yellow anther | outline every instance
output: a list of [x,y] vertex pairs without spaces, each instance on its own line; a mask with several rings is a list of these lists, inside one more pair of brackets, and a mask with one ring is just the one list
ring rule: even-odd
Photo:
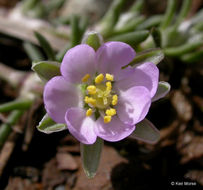
[[104,123],[109,123],[111,120],[111,116],[104,116]]
[[89,103],[89,97],[87,96],[86,95],[84,99],[85,103]]
[[95,83],[98,84],[102,82],[104,78],[104,75],[103,74],[99,74],[95,79]]
[[92,109],[90,108],[86,111],[86,115],[87,117],[92,115]]
[[92,95],[95,94],[96,94],[96,86],[92,85],[89,85],[87,88],[88,93]]
[[113,81],[114,80],[114,76],[110,74],[107,73],[105,77],[106,77],[106,80]]
[[91,104],[94,106],[96,105],[96,100],[95,99],[91,97],[85,96],[84,101],[86,102],[84,103]]
[[105,113],[106,113],[107,116],[112,116],[116,115],[116,109],[112,108],[108,109],[107,109]]
[[114,105],[115,106],[118,102],[118,96],[117,95],[113,95],[112,100],[112,105]]
[[107,88],[106,89],[110,91],[112,89],[112,85],[111,82],[106,82],[106,86]]
[[82,78],[82,82],[87,82],[90,77],[90,76],[91,75],[87,74]]

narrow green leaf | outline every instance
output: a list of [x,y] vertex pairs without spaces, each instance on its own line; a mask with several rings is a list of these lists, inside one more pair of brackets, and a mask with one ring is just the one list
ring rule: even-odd
[[31,100],[16,100],[6,103],[0,105],[0,112],[6,112],[14,110],[25,110],[29,108],[31,106],[32,102]]
[[102,29],[102,36],[106,37],[105,38],[110,35],[111,35],[112,31],[112,30],[116,24],[119,19],[121,11],[123,6],[126,1],[124,0],[114,0],[111,5],[107,12],[104,16],[100,24],[100,25]]
[[173,26],[175,28],[177,28],[183,20],[184,20],[188,13],[190,9],[191,3],[193,1],[189,0],[184,0],[182,4],[182,6],[179,14],[177,18],[176,17],[176,21]]
[[128,20],[125,22],[121,24],[123,25],[119,26],[119,24],[117,28],[116,26],[115,29],[112,35],[116,35],[128,32],[131,32],[135,30],[137,26],[143,22],[145,18],[143,17],[145,16],[135,16],[129,20]]
[[82,43],[88,44],[90,46],[95,49],[95,51],[103,44],[103,40],[101,35],[98,33],[94,31],[87,33],[84,37],[82,41]]
[[161,33],[159,29],[157,28],[152,28],[151,33],[152,36],[155,44],[156,44],[156,47],[161,47],[162,42],[161,41]]
[[34,61],[37,61],[44,60],[44,57],[37,47],[29,42],[24,42],[23,44],[23,48],[24,48],[27,54],[30,59],[30,60]]
[[12,111],[9,115],[7,119],[7,122],[1,125],[0,128],[0,148],[2,147],[10,134],[12,130],[12,126],[15,125],[24,112],[25,111],[19,110],[14,110],[16,111]]
[[175,14],[176,4],[176,0],[168,0],[167,6],[167,10],[166,11],[160,27],[162,28],[160,29],[166,29],[170,24]]
[[130,10],[132,12],[140,13],[144,5],[144,0],[136,0],[134,4],[132,6]]
[[50,14],[51,12],[59,10],[63,5],[64,4],[66,0],[49,0],[46,5],[45,8],[46,14]]
[[194,63],[199,61],[203,59],[203,49],[200,50],[195,52],[194,52],[186,54],[181,57],[181,60],[187,63]]
[[163,18],[163,15],[154,15],[156,16],[152,16],[150,17],[142,23],[137,26],[136,29],[137,30],[141,30],[150,29],[150,28],[158,26],[161,22]]
[[84,171],[87,177],[89,178],[93,178],[95,175],[98,168],[101,155],[101,153],[103,145],[103,140],[99,138],[97,138],[97,141],[92,145],[86,145],[81,143],[80,147],[81,153],[82,162]]
[[46,54],[49,60],[55,61],[55,56],[54,51],[51,46],[49,42],[48,42],[46,38],[39,33],[35,31],[34,33],[36,37],[38,40],[38,41]]
[[203,42],[202,40],[198,41],[197,41],[184,44],[176,47],[166,48],[164,50],[165,55],[174,57],[176,56],[180,56],[190,52],[199,47],[202,46]]
[[48,61],[42,61],[38,62],[33,62],[32,69],[32,70],[36,72],[39,77],[44,81],[45,81],[45,82],[49,80],[55,76],[61,75],[60,72],[60,63],[56,62]]
[[160,133],[159,131],[149,120],[145,119],[143,120],[137,124],[136,125],[136,129],[134,131],[129,137],[135,139],[143,141],[151,144],[155,144],[160,138]]
[[42,119],[37,127],[38,130],[44,133],[49,134],[54,132],[58,132],[64,130],[68,129],[66,128],[68,127],[64,124],[60,124],[56,123],[46,114]]
[[154,49],[151,49],[138,53],[130,64],[124,67],[124,68],[130,65],[132,66],[137,64],[147,62],[151,62],[157,65],[159,63],[164,59],[164,55],[162,50],[158,48]]
[[129,44],[133,46],[136,46],[143,41],[149,36],[149,31],[145,30],[140,31],[142,30],[128,33],[115,36],[108,39],[106,40],[109,41],[121,41]]
[[162,81],[160,81],[158,85],[157,91],[153,98],[152,97],[152,102],[156,101],[166,96],[170,90],[171,87],[169,83]]
[[70,41],[71,47],[73,47],[77,45],[81,42],[81,35],[80,31],[79,22],[80,21],[78,16],[76,15],[72,15],[71,18],[70,22],[71,28],[71,32]]

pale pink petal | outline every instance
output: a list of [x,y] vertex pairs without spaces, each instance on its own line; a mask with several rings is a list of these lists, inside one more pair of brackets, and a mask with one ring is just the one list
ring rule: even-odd
[[66,116],[65,117],[66,123],[71,134],[82,143],[85,144],[93,144],[96,140],[97,136],[94,131],[95,125],[95,121],[90,117],[86,117],[86,113],[84,109],[80,108],[71,108],[66,112]]
[[85,44],[81,44],[74,47],[67,52],[64,57],[60,68],[62,74],[66,80],[72,83],[81,83],[81,79],[87,74],[88,74],[93,77],[96,71],[96,58],[95,60],[96,54],[93,48]]
[[117,116],[113,116],[111,122],[105,124],[102,117],[99,118],[96,122],[95,133],[101,138],[107,141],[116,142],[114,141],[119,141],[125,138],[131,134],[135,129],[135,126],[133,125],[129,125],[125,124],[121,121],[120,120]]
[[49,116],[56,122],[61,123],[65,123],[65,114],[68,108],[78,106],[79,102],[79,92],[76,87],[69,83],[61,76],[56,76],[47,82],[47,84],[45,85],[43,97],[44,99],[45,108]]
[[148,112],[149,108],[151,104],[151,99],[149,91],[148,92],[147,88],[140,86],[136,86],[122,92],[120,92],[118,99],[118,104],[116,107],[117,113],[120,120],[126,124],[133,125],[144,119]]
[[119,89],[124,91],[134,86],[143,86],[147,88],[149,90],[151,98],[154,96],[157,90],[158,84],[159,75],[159,71],[156,65],[150,62],[146,62],[135,67],[136,68],[129,67],[125,69],[124,68],[126,74],[125,78],[122,74],[122,79],[118,81],[117,80],[116,87]]
[[103,73],[109,73],[115,75],[115,80],[117,80],[117,76],[116,74],[120,71],[122,67],[128,64],[132,61],[135,56],[135,52],[133,48],[131,48],[128,44],[121,42],[109,42],[104,44],[96,51],[97,66],[98,72]]

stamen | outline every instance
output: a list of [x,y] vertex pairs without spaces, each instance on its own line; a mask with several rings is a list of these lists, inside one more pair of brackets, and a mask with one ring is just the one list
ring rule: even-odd
[[106,82],[106,86],[107,88],[106,89],[110,91],[111,91],[112,87],[112,86],[111,82]]
[[104,116],[104,123],[109,123],[111,120],[111,116]]
[[117,95],[113,95],[112,100],[113,98],[112,102],[112,106],[113,104],[115,106],[118,102],[118,96]]
[[107,109],[105,113],[106,113],[107,116],[112,116],[116,115],[116,109],[112,108],[108,109]]
[[96,86],[92,85],[89,85],[87,88],[89,94],[94,95],[92,94],[96,94]]
[[113,81],[114,80],[114,76],[110,74],[106,73],[106,77],[105,75],[106,79],[106,80]]
[[83,83],[84,82],[87,82],[90,77],[90,76],[91,75],[87,74],[81,79]]
[[103,74],[99,74],[95,79],[95,83],[98,84],[102,82],[104,78],[104,75]]
[[90,108],[86,111],[86,115],[87,117],[92,115],[92,109]]

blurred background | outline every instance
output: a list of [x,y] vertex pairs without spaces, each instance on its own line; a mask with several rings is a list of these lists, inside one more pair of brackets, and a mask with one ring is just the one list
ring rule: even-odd
[[[184,186],[189,189],[201,189],[203,185],[203,55],[203,0],[197,0],[192,1],[186,0],[178,1],[170,0],[166,1],[160,0],[73,0],[0,0],[0,104],[5,105],[0,107],[0,189],[13,190],[123,190],[146,190],[161,187],[168,189],[173,189]],[[157,65],[160,70],[160,81],[167,81],[171,86],[171,90],[165,98],[153,103],[147,117],[160,131],[160,140],[154,145],[128,138],[116,143],[105,143],[99,168],[96,177],[90,180],[86,178],[81,165],[80,156],[80,146],[76,139],[70,135],[68,131],[63,131],[47,135],[38,131],[36,127],[45,113],[42,100],[43,84],[35,78],[31,69],[33,62],[48,60],[60,62],[65,52],[72,47],[81,43],[84,33],[92,30],[100,32],[106,41],[123,41],[131,45],[136,51],[139,59],[146,59],[142,55],[148,56],[159,64]],[[22,101],[15,103],[19,96]]]

